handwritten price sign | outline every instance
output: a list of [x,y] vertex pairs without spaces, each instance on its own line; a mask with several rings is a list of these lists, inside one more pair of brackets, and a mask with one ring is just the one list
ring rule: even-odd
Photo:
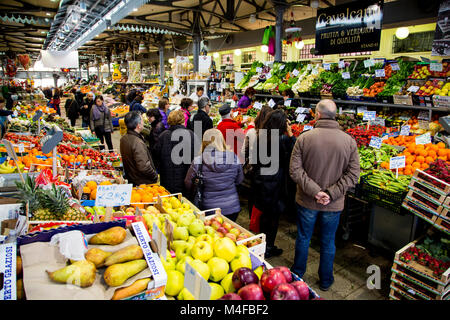
[[97,195],[95,203],[96,206],[111,207],[126,205],[129,205],[131,201],[132,184],[115,184],[113,185],[101,185],[97,187]]
[[409,136],[410,130],[410,125],[405,125],[401,127],[400,135]]
[[404,168],[405,166],[405,156],[401,156],[397,157],[394,157],[390,158],[390,169],[397,169]]
[[431,136],[429,132],[419,136],[416,136],[415,141],[416,145],[422,144],[426,144],[431,143]]
[[376,119],[376,111],[365,111],[363,114],[363,121],[372,121]]
[[374,147],[372,148],[380,149],[382,144],[382,138],[376,137],[377,136],[372,136],[370,141],[369,146]]

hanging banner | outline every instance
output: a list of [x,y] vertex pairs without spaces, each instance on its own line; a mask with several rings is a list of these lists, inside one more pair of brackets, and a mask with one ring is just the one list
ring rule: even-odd
[[209,69],[211,65],[211,56],[199,56],[199,73],[203,74],[210,73],[210,71]]
[[44,67],[51,68],[72,68],[79,69],[79,60],[78,51],[71,51],[67,52],[63,51],[57,51],[41,50],[42,63]]
[[432,56],[450,56],[450,0],[442,0],[438,13],[438,14],[435,32],[435,36],[432,47]]
[[343,53],[366,51],[374,51],[379,50],[383,15],[383,1],[377,0],[364,1],[359,1],[322,9],[318,9],[317,13],[316,28],[316,38],[315,43],[316,55]]

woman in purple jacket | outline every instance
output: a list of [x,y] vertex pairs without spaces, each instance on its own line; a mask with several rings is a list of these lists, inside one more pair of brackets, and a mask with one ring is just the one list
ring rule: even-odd
[[161,120],[166,130],[167,128],[168,130],[169,126],[166,119],[168,118],[167,111],[168,111],[170,106],[169,101],[168,99],[164,98],[163,98],[159,100],[158,106],[160,114],[161,114],[162,120]]
[[256,90],[252,87],[248,87],[250,88],[247,88],[244,94],[238,102],[237,105],[238,108],[247,108],[252,104],[252,100],[256,93]]
[[209,129],[204,133],[202,145],[202,155],[195,158],[188,171],[185,180],[186,189],[190,190],[192,186],[192,180],[200,169],[202,171],[204,184],[202,198],[202,206],[201,210],[206,210],[220,207],[222,213],[235,222],[241,210],[237,187],[244,179],[242,165],[234,152],[227,149],[223,136],[219,130],[215,129]]

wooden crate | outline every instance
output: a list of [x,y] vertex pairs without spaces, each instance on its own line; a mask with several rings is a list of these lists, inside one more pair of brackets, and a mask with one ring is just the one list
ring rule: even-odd
[[450,184],[447,183],[421,170],[417,169],[416,169],[413,175],[412,179],[418,181],[423,185],[434,191],[445,195],[449,195],[450,193]]
[[441,224],[436,224],[437,219],[441,216],[439,216],[427,210],[426,210],[422,207],[411,207],[414,205],[419,205],[412,201],[411,201],[407,198],[406,197],[403,203],[402,202],[402,207],[403,207],[417,216],[422,219],[433,225],[433,227],[434,227],[448,234],[450,234],[450,230],[444,226],[447,224],[439,223]]
[[396,286],[395,284],[391,283],[390,287],[391,291],[390,290],[390,295],[397,297],[397,300],[418,300],[412,296],[408,293],[401,289]]
[[393,95],[393,100],[394,104],[407,105],[413,105],[412,95]]
[[[410,187],[410,189],[407,194],[406,199],[407,199],[421,205],[421,206],[426,207],[429,211],[435,213],[433,214],[439,215],[442,210],[446,207],[443,202],[439,203],[438,203],[434,200],[430,198],[424,193],[419,190]],[[424,202],[426,201],[430,202],[428,203]]]
[[406,279],[402,277],[395,273],[393,273],[391,277],[391,285],[393,285],[407,292],[413,296],[420,300],[439,300],[429,296],[426,291],[421,288],[416,288],[412,286],[413,284]]
[[442,227],[440,228],[445,229],[447,234],[450,234],[450,221],[449,221],[446,219],[444,219],[439,216],[440,217],[436,217],[435,222],[436,225]]
[[446,290],[450,289],[450,268],[445,271],[440,277],[436,277],[433,273],[431,269],[418,263],[414,261],[407,263],[401,261],[400,257],[404,252],[408,251],[411,247],[415,247],[416,245],[422,238],[413,241],[406,245],[395,253],[394,264],[394,269],[402,272],[406,274],[411,274],[414,278],[419,280],[441,293],[446,291]]
[[414,191],[418,193],[422,196],[431,201],[439,205],[444,205],[449,206],[450,202],[450,197],[447,195],[430,189],[420,181],[415,178],[413,178],[410,183],[409,188],[409,189]]

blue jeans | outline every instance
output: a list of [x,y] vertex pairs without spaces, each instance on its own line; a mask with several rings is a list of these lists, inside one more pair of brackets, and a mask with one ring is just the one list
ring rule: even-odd
[[89,122],[87,122],[83,120],[82,121],[82,128],[86,128],[89,127]]
[[320,227],[320,262],[318,271],[321,286],[328,287],[334,282],[333,271],[333,264],[336,250],[335,245],[335,235],[339,224],[339,220],[341,211],[335,212],[328,212],[312,210],[303,207],[297,204],[297,236],[295,246],[295,251],[294,264],[291,269],[295,273],[302,278],[306,271],[309,245],[317,218],[319,219]]

